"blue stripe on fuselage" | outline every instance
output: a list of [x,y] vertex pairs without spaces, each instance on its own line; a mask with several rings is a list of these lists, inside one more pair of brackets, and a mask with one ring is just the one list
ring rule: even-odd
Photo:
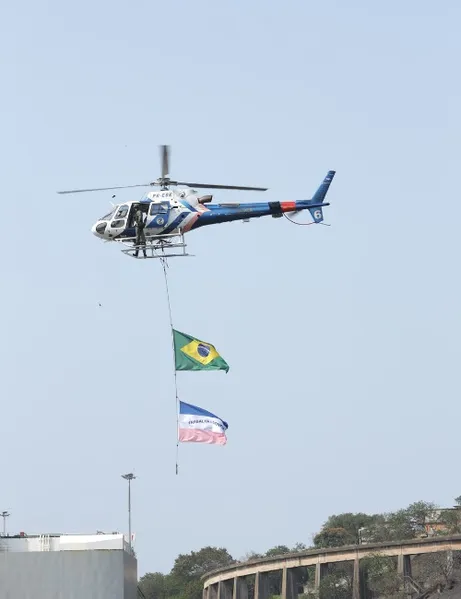
[[271,210],[268,203],[255,203],[232,207],[218,205],[208,205],[208,211],[202,213],[192,227],[192,229],[211,224],[215,224],[248,218],[255,218],[271,214]]
[[[184,211],[179,214],[172,222],[172,223],[163,230],[161,234],[167,234],[179,227],[179,226],[188,215],[189,217],[189,213]],[[183,199],[177,201],[181,204],[181,205],[192,213],[196,213],[198,211],[191,206],[188,202]]]
[[177,216],[172,222],[172,223],[165,228],[161,233],[162,234],[167,234],[176,229],[181,223],[189,214],[187,212],[183,212]]
[[183,199],[179,200],[180,199],[176,200],[185,207],[192,212],[197,212],[197,210],[193,207],[188,202]]

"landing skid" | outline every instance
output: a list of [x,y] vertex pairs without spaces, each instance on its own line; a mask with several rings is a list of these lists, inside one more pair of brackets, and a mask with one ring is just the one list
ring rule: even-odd
[[[167,234],[148,237],[145,246],[136,246],[136,238],[120,238],[114,240],[128,248],[120,250],[128,256],[139,259],[166,258],[192,256],[186,252],[186,244],[184,240],[184,236],[181,231],[180,233]],[[142,250],[145,250],[147,255],[145,257]],[[138,251],[138,256],[134,256],[136,251]]]

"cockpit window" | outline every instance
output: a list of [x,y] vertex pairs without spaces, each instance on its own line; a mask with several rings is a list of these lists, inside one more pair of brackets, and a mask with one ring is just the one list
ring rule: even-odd
[[166,214],[168,211],[169,205],[167,202],[163,202],[159,204],[156,203],[152,203],[150,207],[150,215],[162,214]]
[[116,210],[112,210],[112,211],[99,219],[100,220],[110,220],[113,215],[115,211]]
[[115,216],[116,219],[120,219],[125,218],[128,212],[128,206],[126,205],[122,205],[118,210]]
[[126,222],[124,219],[120,219],[118,220],[113,220],[110,226],[112,227],[110,228],[124,228],[126,224]]

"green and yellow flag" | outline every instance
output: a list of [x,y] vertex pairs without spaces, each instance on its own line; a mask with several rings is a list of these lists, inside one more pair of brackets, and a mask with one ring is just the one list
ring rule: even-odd
[[175,364],[176,370],[222,370],[229,371],[229,366],[216,350],[214,346],[206,342],[194,338],[178,331],[173,330],[175,355]]

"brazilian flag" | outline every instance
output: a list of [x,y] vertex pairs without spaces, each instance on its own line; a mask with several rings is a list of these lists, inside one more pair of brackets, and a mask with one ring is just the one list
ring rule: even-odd
[[175,364],[176,370],[222,370],[229,371],[229,366],[216,350],[214,346],[209,343],[200,340],[173,329],[175,357]]

